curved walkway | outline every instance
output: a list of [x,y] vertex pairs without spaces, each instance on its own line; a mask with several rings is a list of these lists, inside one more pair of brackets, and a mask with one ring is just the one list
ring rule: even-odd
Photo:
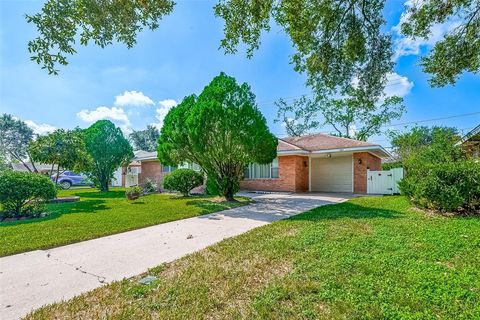
[[339,194],[258,194],[246,193],[242,195],[254,198],[255,202],[250,205],[216,213],[172,222],[46,250],[38,250],[0,258],[0,313],[2,319],[18,319],[31,311],[44,305],[68,299],[107,283],[140,274],[155,266],[169,262],[218,242],[226,238],[238,235],[276,220],[283,219],[319,206],[346,201],[351,196]]

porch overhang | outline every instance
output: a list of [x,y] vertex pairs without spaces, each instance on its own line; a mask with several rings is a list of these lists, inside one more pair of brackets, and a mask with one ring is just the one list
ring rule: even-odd
[[327,149],[310,151],[304,150],[281,150],[277,151],[278,156],[294,155],[309,156],[319,155],[323,154],[342,153],[367,152],[368,152],[380,158],[386,158],[391,157],[391,154],[382,147],[377,145],[373,146],[369,146],[353,147],[343,148]]

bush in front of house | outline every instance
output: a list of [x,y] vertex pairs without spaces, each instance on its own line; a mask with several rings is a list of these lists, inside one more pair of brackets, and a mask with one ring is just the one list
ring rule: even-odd
[[158,191],[158,188],[156,182],[153,180],[148,178],[146,179],[145,180],[143,186],[143,192],[146,193],[154,193]]
[[126,198],[129,200],[135,200],[139,198],[141,196],[142,192],[142,188],[138,186],[131,186],[133,187],[128,187],[125,192]]
[[203,175],[199,172],[195,171],[191,169],[176,169],[164,177],[163,185],[165,189],[170,190],[181,192],[184,196],[188,196],[193,188],[203,185]]
[[24,215],[33,215],[42,209],[42,203],[52,199],[56,196],[56,188],[52,181],[47,177],[39,174],[27,172],[4,171],[0,173],[0,203],[5,215],[16,217]]
[[474,213],[480,209],[480,163],[470,160],[463,160],[461,161],[449,162],[420,165],[410,169],[407,176],[398,184],[402,193],[409,197],[414,204],[425,208],[441,211]]

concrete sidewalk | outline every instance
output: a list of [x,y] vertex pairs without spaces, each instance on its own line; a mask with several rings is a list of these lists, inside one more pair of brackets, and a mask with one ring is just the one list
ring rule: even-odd
[[18,319],[29,312],[46,304],[68,299],[107,283],[140,274],[155,266],[169,262],[218,242],[226,238],[238,235],[276,220],[283,219],[322,205],[345,201],[349,197],[345,195],[307,194],[254,194],[243,194],[254,198],[255,202],[250,205],[221,212],[172,222],[64,246],[48,250],[38,250],[0,258],[0,319]]

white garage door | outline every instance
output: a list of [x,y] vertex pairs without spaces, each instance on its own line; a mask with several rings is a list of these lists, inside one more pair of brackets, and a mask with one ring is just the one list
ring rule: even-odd
[[352,155],[344,156],[326,158],[311,158],[311,191],[332,192],[353,192],[352,165]]

